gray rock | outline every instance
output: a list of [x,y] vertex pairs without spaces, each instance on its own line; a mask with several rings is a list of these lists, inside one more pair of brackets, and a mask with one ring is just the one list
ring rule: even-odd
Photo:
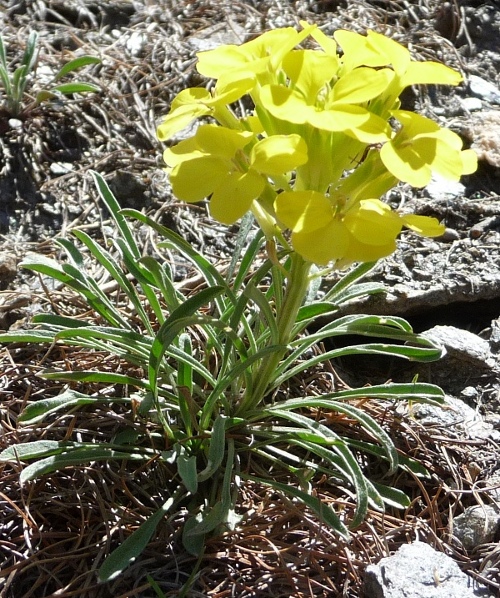
[[463,363],[473,367],[488,370],[494,368],[496,364],[495,356],[492,353],[488,342],[477,335],[465,330],[450,326],[436,326],[423,333],[423,336],[444,346],[448,356]]
[[469,87],[472,93],[477,96],[492,103],[500,103],[500,90],[496,86],[482,78],[474,75],[469,75]]
[[477,505],[468,508],[460,515],[453,519],[451,533],[461,542],[465,549],[471,550],[482,544],[492,542],[498,529],[500,521],[499,509],[489,505]]
[[485,422],[480,414],[474,409],[467,405],[464,401],[451,396],[446,396],[444,404],[441,407],[423,403],[413,405],[411,411],[412,416],[421,424],[426,427],[434,427],[438,429],[443,433],[455,437],[470,439],[486,439],[492,436],[494,429],[492,424]]
[[364,594],[365,598],[493,598],[487,587],[480,585],[460,570],[457,564],[448,556],[435,550],[430,545],[417,541],[411,544],[404,545],[392,556],[384,558],[376,565],[369,565],[365,571],[365,579]]

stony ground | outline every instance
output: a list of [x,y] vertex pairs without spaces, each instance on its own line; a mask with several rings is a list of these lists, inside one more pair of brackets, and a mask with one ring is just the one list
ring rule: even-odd
[[[355,534],[351,546],[343,545],[314,519],[261,488],[248,488],[245,507],[252,513],[244,530],[210,543],[193,596],[361,596],[363,567],[417,536],[453,556],[463,568],[498,592],[500,552],[493,540],[468,551],[450,537],[451,523],[468,506],[496,500],[491,490],[499,456],[495,431],[500,425],[500,192],[500,7],[498,2],[421,0],[417,2],[240,0],[110,0],[0,0],[0,24],[9,59],[16,64],[31,28],[41,33],[39,68],[30,95],[66,60],[86,53],[101,56],[102,64],[85,67],[79,78],[100,85],[101,93],[54,101],[13,119],[0,109],[0,329],[25,326],[31,314],[48,305],[41,282],[19,271],[18,264],[28,251],[57,255],[52,240],[79,226],[100,240],[110,234],[108,216],[98,203],[88,170],[103,173],[122,205],[142,209],[204,249],[214,260],[224,260],[231,253],[235,229],[226,230],[210,221],[203,206],[186,207],[172,199],[161,165],[161,147],[155,137],[155,127],[179,89],[203,83],[194,70],[194,52],[221,43],[236,43],[269,28],[292,25],[299,19],[320,23],[327,34],[344,27],[362,32],[371,27],[408,45],[417,58],[440,60],[463,73],[466,82],[456,89],[413,89],[405,97],[406,105],[451,127],[479,152],[480,170],[455,186],[435,184],[419,193],[402,186],[387,199],[397,207],[439,217],[449,229],[440,240],[421,240],[405,234],[395,255],[381,263],[374,277],[390,283],[389,295],[351,308],[406,316],[420,332],[436,326],[452,327],[435,331],[448,348],[448,358],[419,375],[440,383],[450,395],[467,401],[489,424],[488,432],[478,436],[455,421],[453,434],[445,434],[446,423],[393,418],[390,422],[404,450],[421,459],[434,475],[425,488],[408,479],[395,480],[415,499],[407,513],[373,514]],[[132,572],[108,586],[97,586],[94,573],[109,548],[105,536],[112,527],[122,537],[147,516],[157,498],[151,480],[162,471],[104,471],[98,468],[65,472],[20,489],[17,468],[6,464],[0,475],[0,596],[10,597],[75,596],[81,597],[156,596],[146,576],[149,572],[167,595],[175,595],[195,565],[191,558],[176,551],[168,528],[161,531]],[[0,448],[22,440],[47,437],[45,430],[18,431],[14,420],[25,402],[58,390],[43,385],[35,376],[46,358],[45,351],[15,348],[2,356]],[[394,363],[345,363],[338,364],[338,370],[349,382],[374,383],[410,373]],[[93,421],[65,420],[59,426],[97,434],[113,433],[123,414],[95,414]],[[126,506],[119,520],[111,513],[105,486]],[[55,354],[53,363],[87,358]],[[179,279],[190,274],[180,262],[175,273]]]

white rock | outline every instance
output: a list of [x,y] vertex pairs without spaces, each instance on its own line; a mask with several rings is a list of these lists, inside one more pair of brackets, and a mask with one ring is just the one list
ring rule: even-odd
[[402,545],[396,553],[392,556],[381,559],[377,565],[369,565],[365,571],[365,580],[364,595],[368,598],[477,598],[481,596],[485,598],[493,598],[487,588],[479,584],[460,570],[458,564],[446,554],[436,551],[430,545],[417,541],[411,544]]
[[467,111],[471,112],[481,110],[483,106],[483,102],[479,98],[475,97],[468,97],[460,99],[460,102],[463,108]]
[[433,175],[432,179],[425,189],[429,196],[433,199],[453,199],[464,195],[465,191],[464,185],[459,182],[454,182],[443,178],[438,175]]
[[129,54],[136,57],[141,55],[144,50],[147,40],[146,36],[143,32],[139,31],[134,31],[126,41],[125,46]]

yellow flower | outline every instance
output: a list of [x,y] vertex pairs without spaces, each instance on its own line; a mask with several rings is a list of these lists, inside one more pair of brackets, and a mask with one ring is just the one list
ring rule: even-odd
[[201,125],[193,137],[165,150],[163,159],[170,169],[170,180],[174,194],[181,200],[189,202],[198,202],[211,195],[210,210],[213,217],[224,224],[232,224],[252,208],[253,201],[259,198],[268,183],[268,178],[279,177],[307,161],[307,146],[299,135],[278,135],[256,141],[255,134],[247,131],[238,131],[215,125]]
[[407,226],[423,236],[438,236],[444,232],[444,226],[440,225],[435,218],[413,215],[400,215],[392,211],[389,206],[377,199],[365,199],[358,202],[350,202],[340,197],[328,197],[316,191],[296,191],[279,194],[275,202],[275,209],[278,220],[292,231],[291,240],[293,247],[304,259],[324,266],[333,260],[344,265],[353,262],[375,261],[392,253],[396,247],[396,239],[403,226]]
[[389,171],[400,180],[408,183],[415,187],[424,187],[429,183],[434,172],[449,180],[456,181],[464,174],[468,174],[475,171],[477,166],[477,156],[472,150],[462,150],[462,142],[459,136],[448,129],[442,128],[433,121],[424,117],[408,111],[397,110],[392,112],[392,116],[401,123],[401,128],[390,142],[384,144],[380,152],[381,160]]
[[297,124],[308,124],[321,131],[336,132],[343,132],[353,138],[365,143],[378,143],[390,139],[390,128],[387,122],[366,108],[364,104],[382,93],[389,85],[394,75],[390,69],[374,69],[361,67],[339,79],[337,75],[338,67],[338,60],[326,54],[310,50],[298,50],[289,53],[283,61],[283,68],[290,81],[289,86],[274,84],[263,86],[258,97],[259,104],[274,118],[285,122]]

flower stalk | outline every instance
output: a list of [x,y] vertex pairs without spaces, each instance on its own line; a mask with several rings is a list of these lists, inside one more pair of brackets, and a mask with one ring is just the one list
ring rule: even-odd
[[280,362],[288,350],[288,346],[292,338],[292,330],[297,320],[298,312],[304,301],[310,283],[309,274],[312,264],[303,259],[298,253],[292,252],[290,256],[290,269],[285,281],[285,291],[283,304],[277,315],[278,345],[283,347],[261,362],[254,372],[252,386],[245,392],[236,412],[236,416],[244,416],[256,409],[265,398],[272,383],[276,376],[276,370]]

